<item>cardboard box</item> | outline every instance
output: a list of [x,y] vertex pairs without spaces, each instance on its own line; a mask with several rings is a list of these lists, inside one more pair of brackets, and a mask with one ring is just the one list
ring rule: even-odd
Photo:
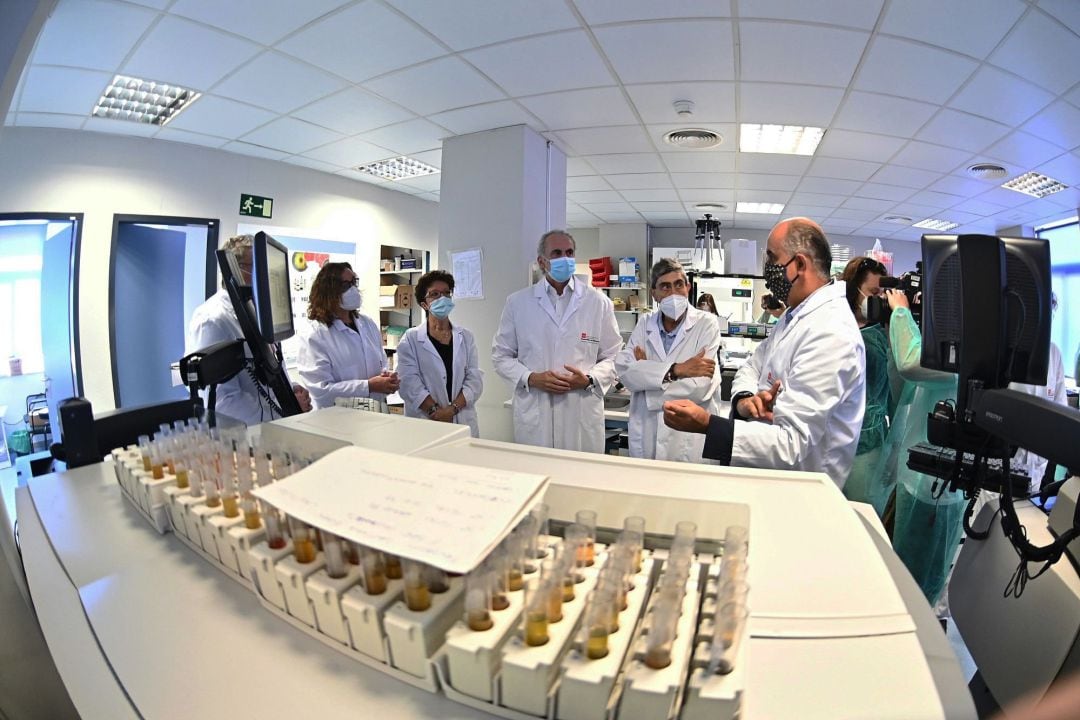
[[415,288],[411,285],[381,285],[379,289],[380,294],[379,303],[380,308],[385,309],[391,308],[400,309],[410,309],[413,305]]

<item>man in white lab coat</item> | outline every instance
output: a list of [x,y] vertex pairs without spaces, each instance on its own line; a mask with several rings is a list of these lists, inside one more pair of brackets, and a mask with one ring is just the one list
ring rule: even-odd
[[628,342],[616,357],[616,369],[621,382],[632,392],[629,417],[629,450],[632,457],[700,463],[705,436],[671,429],[661,422],[664,401],[687,399],[710,413],[715,411],[720,379],[715,360],[721,340],[719,323],[715,314],[689,306],[689,282],[681,264],[673,259],[663,258],[654,265],[650,273],[652,295],[660,310],[641,317]]
[[664,422],[675,429],[706,434],[704,456],[731,465],[792,470],[824,472],[841,488],[849,473],[856,450],[865,406],[864,387],[865,358],[863,340],[846,300],[846,285],[829,280],[831,257],[828,242],[820,226],[806,218],[791,218],[776,225],[768,237],[764,271],[767,286],[774,296],[789,308],[733,381],[732,419],[718,417],[685,400],[664,403]]
[[545,232],[538,245],[537,261],[545,276],[535,284],[508,296],[491,349],[495,371],[513,387],[514,441],[525,444],[602,453],[605,445],[603,396],[615,382],[614,358],[622,344],[611,300],[591,287],[588,281],[574,277],[576,244],[572,236],[562,229]]
[[[194,310],[189,323],[186,354],[198,351],[219,343],[243,338],[243,333],[227,291],[223,287]],[[218,416],[226,416],[247,425],[253,425],[272,419],[268,403],[262,397],[252,375],[243,370],[239,375],[219,385],[216,395],[215,412]],[[229,238],[222,247],[236,255],[244,284],[251,285],[253,235],[241,235]],[[302,410],[307,411],[311,409],[310,395],[302,385],[294,384],[293,389]],[[250,358],[250,352],[245,346],[245,355]]]

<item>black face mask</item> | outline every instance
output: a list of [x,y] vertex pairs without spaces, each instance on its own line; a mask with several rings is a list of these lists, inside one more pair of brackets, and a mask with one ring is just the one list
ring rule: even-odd
[[775,263],[766,263],[763,269],[763,273],[767,289],[771,292],[775,299],[782,303],[786,304],[793,283],[786,278],[786,267],[796,259],[793,256],[788,262],[783,264]]

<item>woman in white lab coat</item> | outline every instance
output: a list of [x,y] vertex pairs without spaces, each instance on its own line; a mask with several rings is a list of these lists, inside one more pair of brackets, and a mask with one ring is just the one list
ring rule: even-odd
[[387,395],[396,392],[399,386],[398,374],[389,372],[379,328],[371,319],[358,313],[361,302],[357,277],[348,263],[327,263],[321,269],[311,287],[308,315],[313,327],[302,343],[298,355],[298,372],[311,395],[314,409],[332,407],[336,398],[367,397],[384,401]]
[[478,364],[478,354],[472,332],[451,323],[449,317],[453,307],[454,278],[449,272],[434,270],[422,276],[416,286],[416,300],[428,315],[424,326],[409,328],[397,349],[398,371],[401,382],[400,393],[405,402],[405,411],[408,416],[469,425],[473,437],[479,437],[475,405],[483,389],[483,375]]
[[675,430],[662,423],[663,403],[669,400],[688,399],[711,413],[717,413],[720,378],[715,359],[721,340],[720,328],[716,315],[688,306],[689,284],[681,265],[673,259],[662,259],[652,267],[652,295],[659,305],[659,311],[642,317],[615,362],[620,381],[632,392],[629,423],[629,450],[632,457],[689,462],[702,462],[704,435]]

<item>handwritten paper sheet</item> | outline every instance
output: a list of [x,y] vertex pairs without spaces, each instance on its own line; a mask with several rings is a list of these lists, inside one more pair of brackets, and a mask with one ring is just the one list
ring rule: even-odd
[[508,472],[404,456],[351,446],[333,452],[290,477],[254,491],[255,496],[306,523],[366,546],[424,562],[451,572],[464,573],[476,567],[541,498],[548,482],[545,476]]
[[450,253],[452,270],[455,281],[454,295],[455,299],[483,299],[482,264],[482,248],[474,248]]

